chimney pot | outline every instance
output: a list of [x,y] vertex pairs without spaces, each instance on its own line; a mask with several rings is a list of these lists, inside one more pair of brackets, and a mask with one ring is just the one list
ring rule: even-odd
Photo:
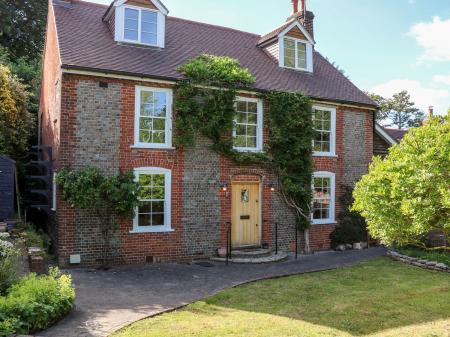
[[291,3],[292,1],[293,9],[293,14],[299,13],[298,12],[298,0],[292,0]]

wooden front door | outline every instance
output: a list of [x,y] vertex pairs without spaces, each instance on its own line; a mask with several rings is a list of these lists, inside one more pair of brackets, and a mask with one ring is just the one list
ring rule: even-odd
[[260,203],[260,187],[259,183],[232,183],[232,247],[254,246],[258,246],[262,243],[260,241],[261,225],[260,216],[261,212]]

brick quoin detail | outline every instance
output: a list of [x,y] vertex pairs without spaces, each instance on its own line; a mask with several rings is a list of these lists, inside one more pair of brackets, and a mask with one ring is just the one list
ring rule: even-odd
[[[295,218],[276,192],[271,191],[270,187],[278,182],[270,170],[253,165],[239,165],[223,155],[214,153],[207,139],[199,139],[195,149],[133,149],[134,139],[135,85],[162,88],[173,88],[170,84],[127,80],[80,75],[63,74],[62,83],[59,151],[55,164],[58,169],[75,166],[75,153],[80,153],[79,122],[77,111],[86,112],[96,124],[95,116],[104,108],[85,103],[85,97],[77,97],[77,93],[83,92],[82,88],[95,88],[94,99],[106,94],[97,87],[99,81],[109,83],[112,94],[121,96],[111,98],[111,105],[117,100],[120,106],[120,125],[119,134],[117,144],[107,144],[118,148],[118,162],[108,166],[108,172],[114,172],[114,167],[124,172],[141,167],[157,167],[170,169],[172,173],[171,213],[171,224],[173,231],[164,233],[130,233],[133,225],[131,219],[120,219],[119,224],[116,264],[139,264],[148,262],[185,261],[213,255],[217,248],[226,246],[227,223],[231,221],[231,182],[260,182],[262,213],[262,242],[274,246],[274,223],[279,222],[279,249],[294,250],[294,228]],[[341,209],[339,201],[342,193],[341,185],[355,182],[365,171],[372,158],[373,150],[373,112],[364,109],[337,106],[336,121],[336,157],[314,157],[314,170],[335,172],[336,178],[336,219]],[[60,265],[67,266],[70,254],[81,254],[83,265],[95,265],[99,247],[85,242],[80,233],[77,211],[62,200],[60,191],[58,191],[57,203],[58,243],[57,251]],[[326,250],[330,248],[329,234],[333,231],[335,224],[313,225],[310,230],[310,241],[312,250]],[[99,143],[108,140],[108,129],[99,135]],[[220,192],[220,182],[228,183],[228,193]],[[269,131],[266,127],[263,132],[264,141],[267,142]],[[300,247],[303,248],[303,239],[300,233]],[[50,132],[43,129],[44,137]],[[85,166],[93,165],[88,159]],[[351,127],[359,128],[357,133]],[[89,221],[89,216],[83,222]]]

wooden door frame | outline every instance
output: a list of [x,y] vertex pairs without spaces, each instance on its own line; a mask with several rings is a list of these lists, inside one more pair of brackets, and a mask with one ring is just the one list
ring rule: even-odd
[[[231,181],[231,195],[232,195],[234,191],[233,189],[233,185],[239,185],[237,184],[245,185],[243,184],[252,185],[258,185],[258,208],[259,206],[258,214],[259,220],[258,218],[259,232],[259,242],[254,246],[258,247],[262,246],[262,232],[263,234],[262,227],[263,226],[262,219],[262,182],[260,181]],[[239,248],[243,248],[248,247],[244,245],[238,246],[234,245],[232,241],[231,244],[232,249]],[[231,206],[230,204],[231,210],[231,218],[233,218],[233,197],[231,197]]]

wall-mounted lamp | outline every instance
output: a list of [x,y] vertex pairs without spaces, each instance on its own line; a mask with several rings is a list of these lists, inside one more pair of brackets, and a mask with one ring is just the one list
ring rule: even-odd
[[274,185],[272,183],[271,185],[270,183],[269,188],[271,192],[275,192],[276,189]]
[[220,191],[222,192],[226,192],[228,191],[228,187],[227,183],[223,182],[220,184]]

